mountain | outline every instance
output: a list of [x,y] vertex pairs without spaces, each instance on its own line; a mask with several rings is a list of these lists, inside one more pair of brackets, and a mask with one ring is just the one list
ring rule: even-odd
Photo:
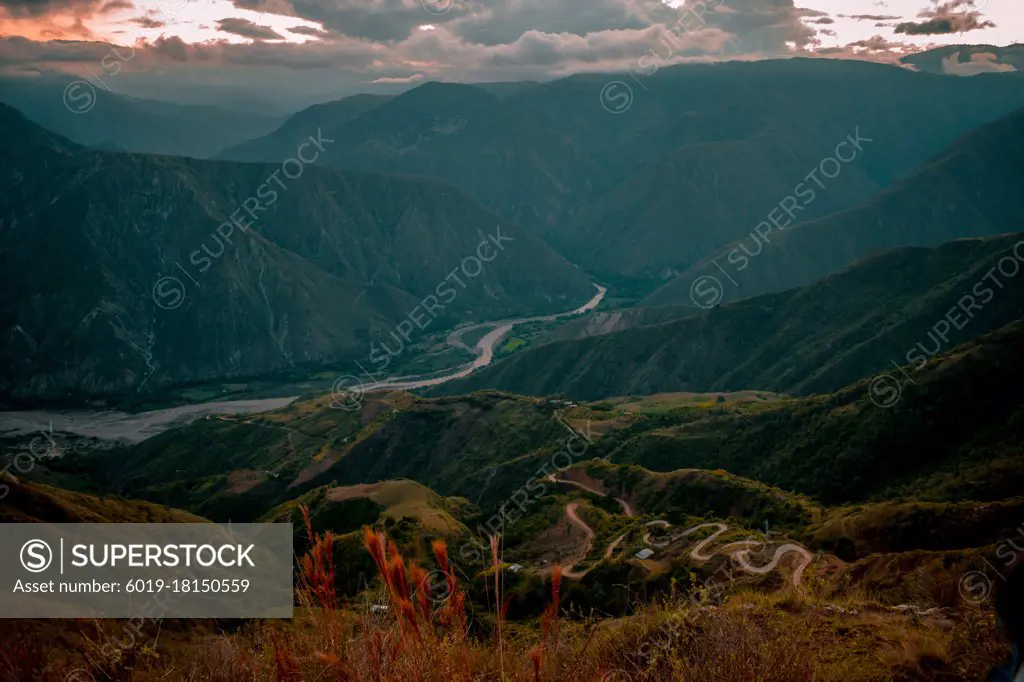
[[[656,278],[669,276],[748,233],[801,184],[850,135],[869,139],[833,180],[825,179],[812,201],[802,200],[800,219],[810,219],[854,206],[927,161],[967,131],[1024,105],[1024,83],[1015,78],[956,79],[859,61],[793,59],[682,65],[661,69],[633,85],[633,104],[621,115],[611,115],[598,97],[613,75],[582,74],[521,89],[499,98],[483,87],[446,83],[426,83],[323,131],[339,143],[329,163],[346,169],[432,176],[456,186],[493,211],[536,232],[572,260],[591,272]],[[272,135],[246,145],[247,158],[275,162],[281,155]],[[847,146],[839,151],[845,158],[855,151]]]
[[207,520],[184,511],[147,502],[116,497],[75,492],[37,483],[22,481],[13,486],[8,497],[6,490],[10,481],[0,473],[0,485],[5,491],[5,503],[0,508],[0,520],[4,523],[201,523]]
[[305,140],[312,133],[322,128],[331,130],[390,100],[391,96],[377,95],[356,95],[337,101],[311,106],[291,116],[278,128],[272,132],[260,137],[227,147],[214,157],[221,160],[252,162],[281,160],[293,155],[298,144]]
[[875,404],[873,392],[878,378],[865,378],[832,394],[781,402],[761,411],[748,411],[706,420],[663,424],[661,428],[626,439],[607,457],[613,463],[645,465],[665,472],[685,467],[720,467],[734,474],[809,495],[826,504],[882,499],[927,500],[938,502],[999,500],[1018,497],[1021,484],[1021,438],[1024,434],[1024,390],[1020,381],[1024,365],[1018,351],[1024,341],[1024,324],[1018,321],[942,353],[918,369],[910,367],[896,402],[885,407]]
[[[917,363],[921,352],[908,356],[918,342],[929,355],[1024,317],[1024,277],[1013,278],[1013,265],[1024,262],[1024,234],[953,241],[934,248],[900,248],[865,259],[839,273],[803,287],[726,304],[674,321],[575,340],[552,342],[523,351],[471,375],[432,389],[435,394],[454,395],[486,387],[535,395],[563,394],[582,399],[676,391],[711,391],[757,389],[800,394],[830,392],[895,363]],[[1006,272],[991,282],[993,269],[1001,263]],[[943,318],[953,310],[956,327]],[[940,320],[944,323],[944,340],[938,336]],[[960,312],[961,301],[969,311]]]
[[[570,241],[555,243],[591,272],[668,277],[727,245],[749,236],[774,210],[784,220],[788,219],[778,207],[786,201],[797,223],[857,205],[935,156],[961,135],[1024,105],[1024,82],[1014,78],[952,79],[874,64],[828,60],[786,60],[659,70],[647,82],[650,94],[635,87],[635,103],[624,116],[631,130],[638,126],[637,139],[624,139],[609,151],[622,169],[656,142],[662,148],[647,151],[648,159],[611,191],[597,197],[576,224]],[[653,107],[663,107],[662,120],[648,121]]]
[[855,208],[787,228],[762,230],[763,239],[752,234],[713,253],[647,297],[644,305],[689,305],[706,303],[710,299],[695,300],[691,292],[697,279],[714,277],[723,300],[733,300],[802,285],[840,269],[876,250],[907,245],[931,246],[956,238],[999,234],[1024,228],[1024,208],[1016,198],[1024,177],[1024,108],[963,136],[941,154],[904,179]]
[[924,72],[964,76],[971,76],[989,73],[1005,73],[1024,72],[1024,44],[1014,44],[1003,47],[991,45],[958,45],[938,47],[902,57],[900,61]]
[[[526,108],[510,103],[537,90],[531,86],[499,88],[430,81],[357,115],[324,125],[324,135],[338,141],[330,165],[362,171],[432,176],[451,183],[505,218],[533,227],[542,215],[558,216],[572,210],[568,205],[589,195],[601,172],[594,163],[580,154],[571,136],[550,129]],[[246,144],[244,150],[226,150],[222,157],[277,161],[280,145],[275,134]],[[350,98],[324,107],[344,107],[347,115],[355,110]],[[305,129],[302,125],[288,121],[286,128]]]
[[[0,304],[2,394],[16,398],[133,392],[190,381],[271,374],[367,358],[373,338],[386,337],[426,299],[433,313],[414,313],[421,328],[432,321],[434,333],[457,323],[571,309],[591,296],[593,289],[586,277],[535,237],[485,211],[456,190],[433,181],[338,172],[315,164],[281,178],[282,165],[244,164],[87,150],[31,123],[13,109],[0,108],[0,149],[9,162],[0,168]],[[323,141],[323,156],[334,151]]]
[[[1,101],[18,109],[34,122],[83,145],[131,152],[173,155],[203,158],[212,156],[225,146],[266,134],[278,126],[283,118],[244,110],[230,110],[211,106],[178,104],[123,96],[87,81],[72,81],[56,78],[0,78]],[[116,76],[108,76],[107,80],[116,85]]]
[[[761,130],[749,138],[696,143],[667,153],[663,158],[645,167],[594,204],[580,219],[579,245],[574,250],[582,264],[598,272],[665,278],[674,274],[680,265],[694,262],[751,229],[765,218],[766,210],[794,192],[794,186],[817,166],[828,146],[795,131]],[[806,206],[809,216],[822,216],[854,204],[877,191],[880,185],[856,165],[843,167],[841,181],[830,182],[828,191]],[[844,135],[828,126],[837,141]],[[871,142],[862,142],[866,154],[871,152]]]

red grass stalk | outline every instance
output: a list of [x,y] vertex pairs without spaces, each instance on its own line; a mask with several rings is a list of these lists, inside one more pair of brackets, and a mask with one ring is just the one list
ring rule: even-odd
[[534,678],[534,682],[540,682],[541,676],[541,671],[543,664],[543,650],[538,645],[531,648],[529,653],[533,666]]
[[431,621],[430,605],[429,598],[430,585],[429,576],[415,561],[410,561],[408,569],[410,581],[415,588],[416,599],[419,610],[419,615],[429,626]]
[[274,648],[274,654],[276,677],[279,682],[287,682],[298,681],[302,679],[301,671],[291,651],[286,638],[283,642],[279,640],[275,634],[271,633],[271,638]]
[[500,564],[498,554],[498,536],[494,535],[489,537],[492,561],[492,566],[494,570],[494,578],[495,600],[497,615],[497,630],[499,653],[499,657],[503,679],[504,679],[503,646],[503,631],[502,614],[499,584],[499,572]]
[[[466,633],[467,627],[465,607],[466,595],[459,589],[454,566],[449,561],[446,542],[442,539],[433,541],[431,546],[438,565],[445,576],[448,599],[441,613],[441,621],[461,633]],[[472,678],[468,653],[468,647],[462,646],[459,650],[464,677],[467,681]]]
[[541,617],[542,638],[545,648],[550,648],[552,652],[552,663],[555,667],[557,678],[558,656],[558,619],[560,596],[560,590],[562,579],[562,567],[556,564],[552,573],[552,602],[547,605]]
[[336,574],[333,559],[333,546],[335,538],[329,530],[322,535],[313,532],[309,508],[303,504],[300,509],[311,548],[300,561],[305,595],[310,604],[320,606],[323,623],[324,633],[333,640],[335,629],[332,624],[338,608],[335,584]]

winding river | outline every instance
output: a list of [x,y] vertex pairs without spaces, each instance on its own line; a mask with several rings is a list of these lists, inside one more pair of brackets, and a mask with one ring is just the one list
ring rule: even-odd
[[[279,409],[292,403],[298,396],[224,401],[186,405],[132,414],[116,410],[20,411],[0,411],[0,437],[19,437],[50,432],[57,432],[129,443],[137,443],[168,430],[208,416],[248,414]],[[471,330],[494,326],[492,330],[477,342],[472,350],[477,356],[472,362],[425,378],[418,376],[397,377],[358,387],[361,392],[379,389],[409,389],[438,385],[464,376],[493,362],[495,345],[514,327],[524,323],[553,320],[587,312],[597,307],[605,296],[606,288],[594,284],[598,291],[590,301],[574,310],[557,314],[479,323],[456,330],[449,335],[447,342],[453,346],[467,348],[461,341],[461,335]]]
[[460,339],[464,333],[474,330],[493,326],[494,328],[478,341],[472,349],[476,356],[473,361],[464,365],[434,376],[415,375],[391,378],[376,382],[359,385],[353,392],[367,392],[382,389],[397,389],[406,390],[439,385],[458,378],[464,377],[479,369],[492,363],[494,358],[494,348],[515,326],[527,323],[542,321],[549,321],[585,313],[597,307],[603,299],[607,291],[605,287],[595,284],[598,291],[587,303],[571,311],[543,316],[526,317],[493,322],[479,323],[456,330],[448,336],[447,343],[456,347],[467,348]]

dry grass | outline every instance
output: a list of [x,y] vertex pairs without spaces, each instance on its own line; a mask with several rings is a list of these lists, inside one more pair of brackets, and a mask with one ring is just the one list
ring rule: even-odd
[[719,605],[699,607],[673,590],[662,602],[643,605],[634,617],[600,620],[565,617],[561,570],[552,572],[547,608],[536,623],[517,623],[506,620],[502,562],[497,537],[492,541],[487,613],[475,613],[458,580],[443,540],[432,543],[434,571],[402,556],[395,543],[376,530],[364,528],[363,543],[375,565],[388,608],[377,611],[341,605],[334,591],[334,536],[312,533],[307,511],[303,509],[312,549],[298,562],[299,606],[292,621],[253,621],[230,633],[194,627],[187,636],[161,638],[159,654],[141,643],[116,662],[96,656],[95,640],[88,637],[78,657],[65,650],[55,659],[42,638],[15,632],[0,640],[0,680],[64,680],[72,668],[83,668],[92,678],[80,674],[77,680],[255,682],[370,680],[377,682],[453,682],[522,680],[532,682],[605,682],[750,680],[760,682],[868,682],[925,680],[963,682],[980,679],[1006,652],[990,613],[973,609],[929,619],[896,612],[864,596],[825,597],[814,593],[738,591]]

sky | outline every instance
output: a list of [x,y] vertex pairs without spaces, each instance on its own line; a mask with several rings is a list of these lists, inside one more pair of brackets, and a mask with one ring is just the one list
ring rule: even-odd
[[[0,0],[0,74],[28,77],[68,74],[99,79],[112,91],[182,101],[199,100],[204,92],[236,93],[253,101],[286,97],[302,103],[335,99],[346,94],[407,87],[429,80],[480,82],[551,79],[579,72],[633,69],[645,55],[657,55],[658,65],[700,61],[811,56],[893,62],[910,53],[944,45],[1024,43],[1024,0]],[[980,56],[971,63],[971,73],[1014,69],[993,55]]]

